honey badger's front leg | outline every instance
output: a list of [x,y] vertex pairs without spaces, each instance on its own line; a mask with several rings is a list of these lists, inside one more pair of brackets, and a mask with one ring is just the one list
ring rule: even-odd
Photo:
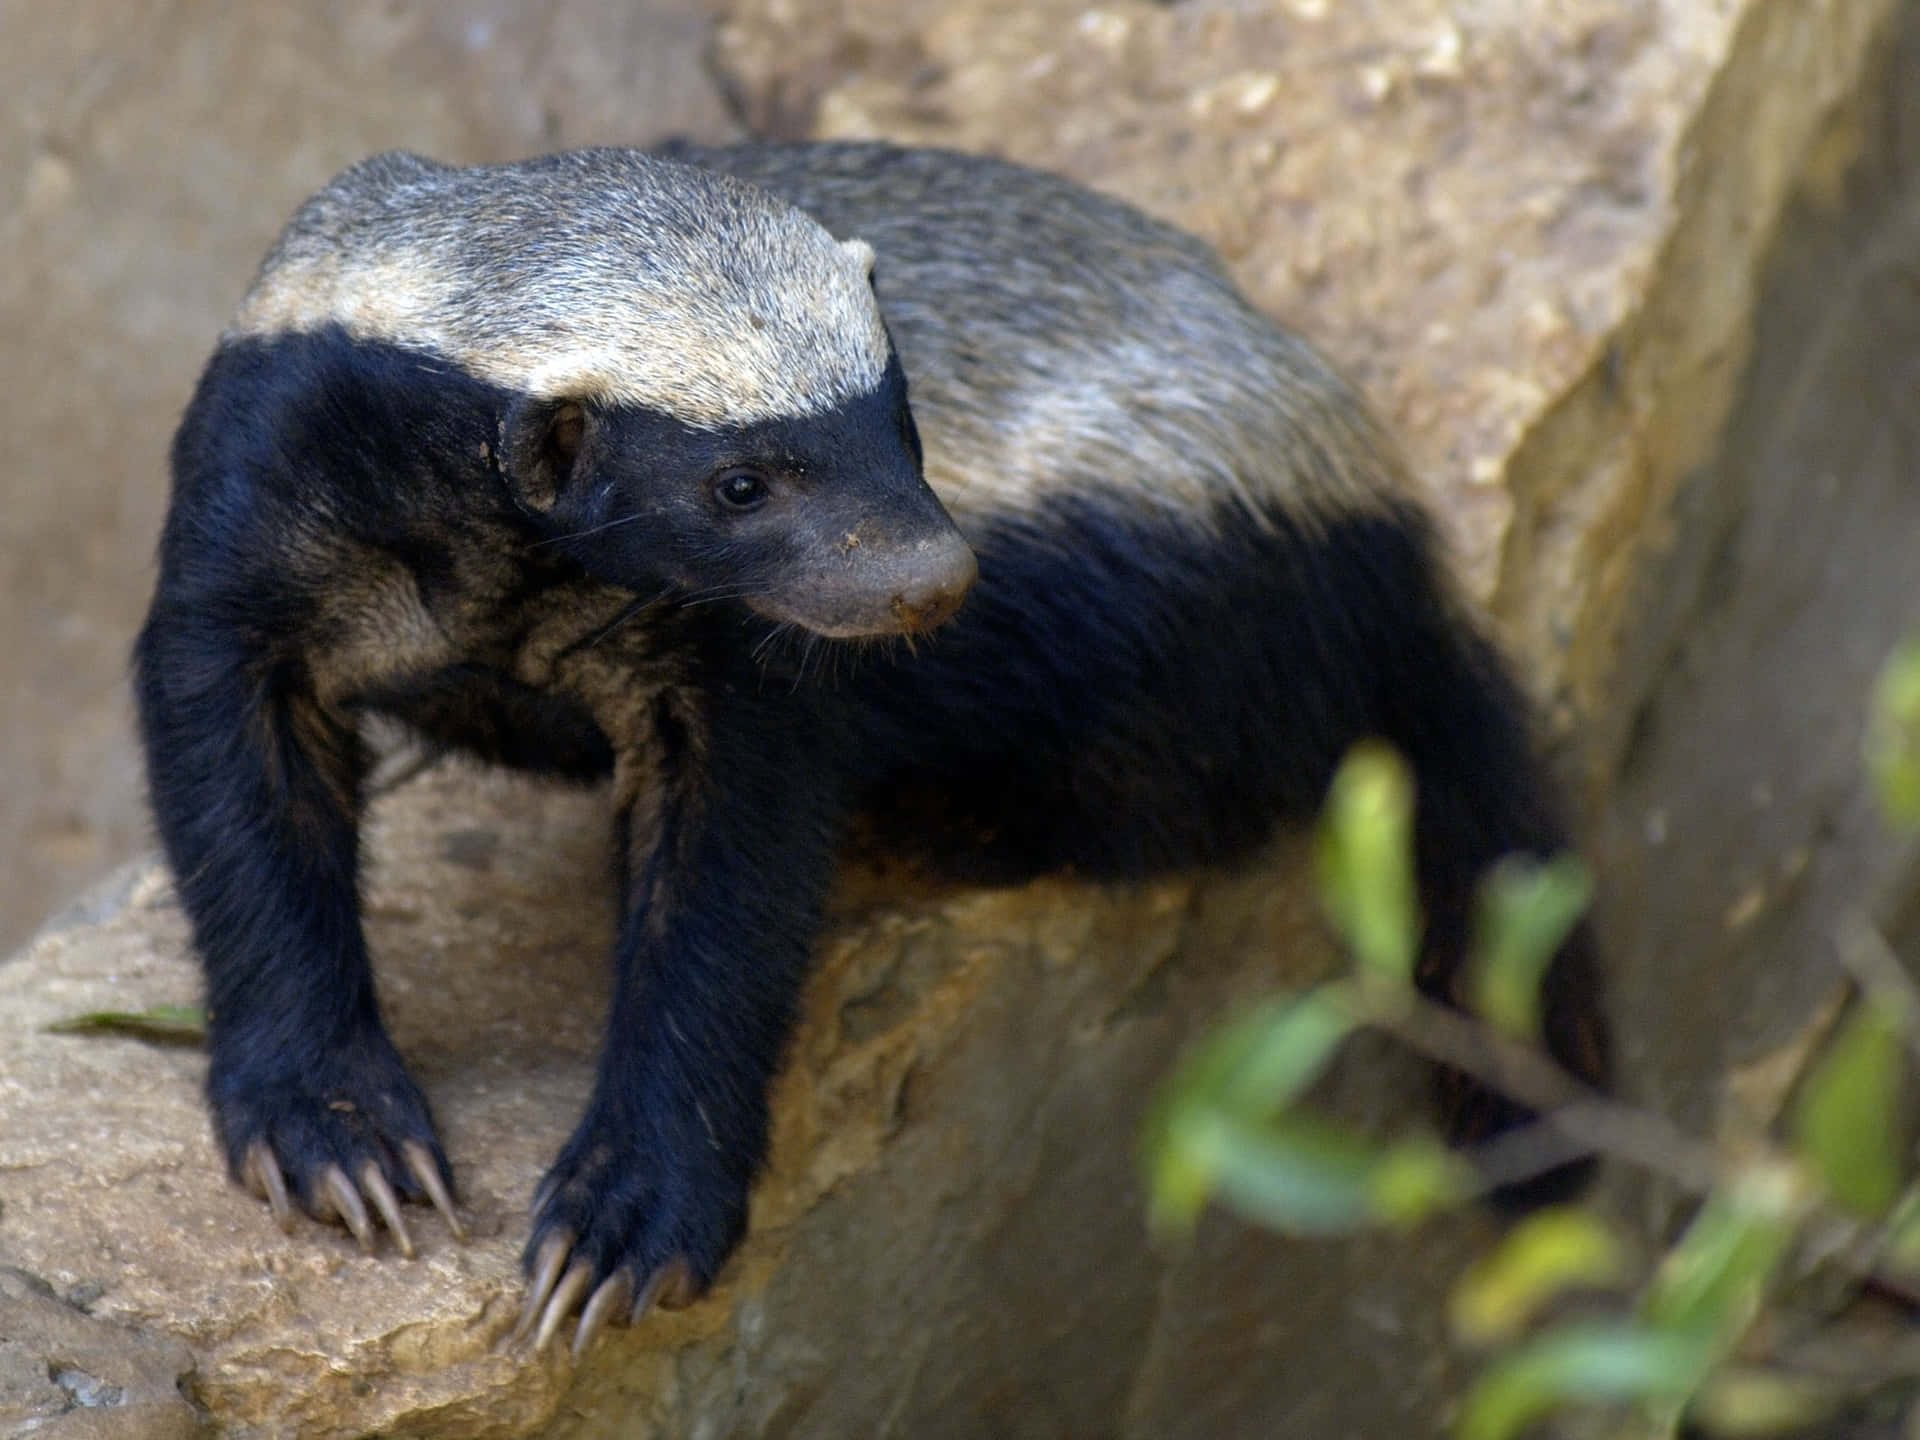
[[583,1119],[539,1190],[526,1258],[532,1279],[516,1335],[546,1345],[570,1312],[585,1302],[573,1349],[580,1354],[605,1322],[622,1322],[654,1303],[680,1304],[706,1289],[746,1228],[749,1186],[768,1145],[767,1090],[785,1045],[831,874],[840,813],[838,782],[804,703],[786,694],[764,697],[752,676],[733,682],[710,675],[697,691],[664,691],[649,702],[643,745],[622,752],[616,766],[621,914],[613,1003],[593,1097]]
[[207,975],[210,1055],[208,1090],[216,1128],[233,1174],[269,1201],[284,1229],[295,1198],[313,1217],[344,1222],[369,1251],[375,1244],[369,1201],[405,1253],[413,1252],[397,1199],[432,1200],[458,1236],[450,1174],[426,1102],[388,1038],[379,1013],[357,906],[358,804],[365,757],[351,723],[316,697],[301,659],[275,650],[263,634],[275,617],[263,599],[243,605],[196,586],[190,575],[164,587],[136,651],[136,677],[155,813]]

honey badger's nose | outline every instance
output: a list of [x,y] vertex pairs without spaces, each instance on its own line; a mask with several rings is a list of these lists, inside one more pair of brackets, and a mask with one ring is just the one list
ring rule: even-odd
[[977,558],[965,542],[956,536],[920,542],[909,579],[891,599],[890,608],[899,625],[908,632],[930,629],[954,616],[978,577]]

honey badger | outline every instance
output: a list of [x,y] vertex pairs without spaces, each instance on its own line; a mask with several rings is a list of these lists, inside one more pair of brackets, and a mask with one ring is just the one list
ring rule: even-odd
[[[1397,457],[1358,399],[1304,344],[1251,309],[1201,242],[1060,179],[985,158],[866,145],[750,146],[653,154],[605,148],[473,169],[390,153],[342,173],[294,216],[216,348],[178,431],[155,600],[136,649],[137,694],[154,809],[208,980],[213,1118],[231,1167],[286,1220],[293,1202],[375,1244],[368,1206],[410,1254],[400,1200],[432,1201],[457,1231],[452,1175],[427,1107],[381,1024],[357,902],[364,716],[383,715],[492,762],[614,786],[620,915],[612,1011],[592,1103],[535,1198],[523,1333],[544,1345],[577,1308],[581,1346],[605,1323],[706,1288],[740,1236],[768,1131],[766,1102],[849,818],[948,873],[1003,882],[1055,869],[1115,880],[1242,857],[1284,819],[1311,816],[1348,745],[1378,735],[1408,755],[1417,778],[1424,987],[1453,994],[1476,880],[1495,857],[1564,845],[1514,684],[1458,603]],[[1546,1037],[1559,1059],[1598,1082],[1607,1066],[1589,933],[1577,931],[1546,979]],[[927,644],[863,644],[940,628]]]

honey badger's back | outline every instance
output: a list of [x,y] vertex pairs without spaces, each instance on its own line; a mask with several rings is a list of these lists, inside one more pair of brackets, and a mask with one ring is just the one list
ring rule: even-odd
[[[1449,998],[1460,975],[1476,884],[1487,865],[1510,850],[1547,855],[1568,842],[1532,748],[1526,703],[1459,600],[1425,515],[1408,495],[1399,457],[1357,396],[1306,345],[1248,306],[1204,243],[1060,178],[984,157],[854,144],[671,149],[671,155],[755,182],[876,250],[876,289],[908,374],[931,481],[979,553],[981,579],[966,608],[913,665],[871,668],[853,682],[868,706],[859,743],[881,775],[868,794],[888,841],[969,873],[1002,879],[1062,866],[1115,877],[1237,856],[1269,834],[1276,816],[1311,814],[1346,747],[1382,735],[1408,755],[1419,781],[1418,847],[1426,925],[1423,984]],[[1591,933],[1580,929],[1546,982],[1549,1046],[1578,1073],[1602,1082],[1609,1066]],[[1500,1126],[1515,1113],[1477,1095],[1462,1122],[1467,1128]]]
[[864,144],[670,147],[664,154],[758,184],[809,213],[840,238],[858,236],[876,250],[875,284],[911,383],[916,416],[927,439],[927,475],[963,527],[1064,491],[1110,493],[1123,507],[1153,507],[1197,521],[1223,503],[1280,509],[1300,519],[1376,508],[1399,489],[1398,463],[1365,409],[1307,346],[1250,308],[1207,245],[1134,209],[1056,177],[982,156]]
[[375,156],[344,172],[301,207],[266,260],[225,337],[228,342],[338,327],[361,342],[390,342],[431,353],[473,377],[523,393],[648,407],[697,425],[717,426],[820,412],[876,385],[889,355],[868,291],[870,252],[863,244],[826,245],[813,223],[751,187],[618,148],[569,152],[509,165],[453,168],[401,151]]

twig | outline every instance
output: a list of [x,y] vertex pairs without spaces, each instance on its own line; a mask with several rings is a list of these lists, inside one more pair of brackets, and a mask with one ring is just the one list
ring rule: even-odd
[[1904,1045],[1915,1058],[1920,1060],[1920,984],[1910,975],[1877,926],[1859,912],[1850,910],[1841,917],[1834,936],[1836,952],[1844,968],[1865,993],[1898,1011],[1903,1022],[1898,1026]]
[[1529,1046],[1509,1038],[1423,995],[1397,995],[1386,1005],[1368,1005],[1370,1022],[1430,1060],[1459,1071],[1542,1114],[1537,1129],[1554,1131],[1577,1149],[1569,1154],[1566,1144],[1541,1147],[1544,1153],[1531,1173],[1520,1169],[1518,1151],[1524,1131],[1489,1156],[1510,1173],[1496,1177],[1496,1184],[1509,1184],[1552,1169],[1581,1152],[1600,1150],[1667,1177],[1691,1193],[1704,1194],[1719,1180],[1722,1166],[1712,1147],[1695,1140],[1658,1115],[1610,1099],[1578,1081]]

